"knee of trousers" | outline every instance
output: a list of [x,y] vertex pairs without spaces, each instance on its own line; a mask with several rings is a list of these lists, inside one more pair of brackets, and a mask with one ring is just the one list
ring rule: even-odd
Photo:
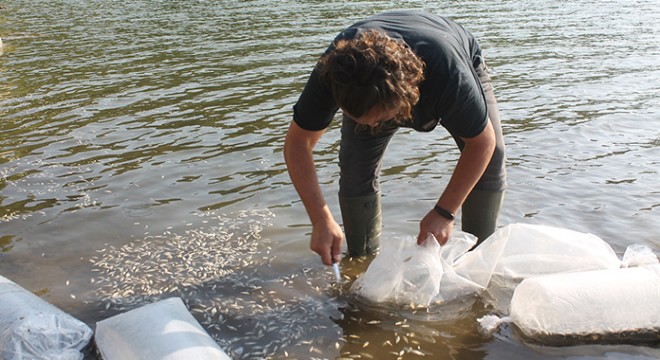
[[375,152],[367,149],[353,148],[346,147],[340,150],[339,159],[340,174],[339,183],[339,192],[341,196],[350,197],[363,196],[380,192],[380,186],[379,175],[381,167],[382,152]]
[[484,173],[475,186],[475,190],[499,192],[507,189],[507,175],[505,165],[506,159],[504,145],[502,144],[498,144],[495,149],[492,157]]
[[356,197],[346,197],[340,196],[339,201],[343,222],[345,235],[349,256],[356,257],[372,254],[378,249],[382,226],[381,204],[380,199],[380,193]]
[[473,189],[464,203],[462,207],[462,230],[477,236],[479,244],[488,237],[495,231],[499,214],[503,201],[504,195],[504,191],[484,191]]
[[347,176],[342,173],[339,182],[339,195],[343,197],[357,197],[380,193],[380,185],[379,178],[376,176],[371,177],[367,176],[365,177]]

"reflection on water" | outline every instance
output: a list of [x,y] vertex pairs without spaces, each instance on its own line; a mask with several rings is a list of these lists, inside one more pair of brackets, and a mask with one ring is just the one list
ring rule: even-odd
[[15,236],[9,235],[3,235],[5,236],[0,236],[0,252],[7,252],[11,250],[13,246],[12,244],[16,241]]
[[[631,243],[645,244],[658,251],[660,195],[657,182],[660,165],[660,106],[659,31],[656,0],[618,0],[596,5],[589,1],[364,1],[353,2],[249,1],[40,1],[10,0],[0,5],[0,35],[4,44],[0,60],[0,273],[92,325],[124,309],[170,295],[182,296],[198,320],[234,358],[398,358],[495,359],[658,358],[657,349],[638,346],[538,348],[505,329],[489,340],[478,333],[475,318],[492,310],[479,300],[430,310],[392,308],[364,303],[352,297],[346,286],[367,267],[368,261],[342,263],[348,282],[339,286],[308,247],[309,223],[284,168],[281,149],[293,105],[317,57],[341,28],[365,16],[391,8],[422,8],[457,19],[478,36],[484,49],[500,105],[508,149],[509,185],[500,224],[523,222],[552,225],[598,234],[620,254]],[[384,236],[411,235],[447,180],[457,155],[451,138],[441,130],[426,135],[403,130],[393,140],[383,166]],[[317,156],[320,180],[330,206],[336,215],[338,129],[336,123],[319,142]],[[259,239],[247,235],[258,226]]]

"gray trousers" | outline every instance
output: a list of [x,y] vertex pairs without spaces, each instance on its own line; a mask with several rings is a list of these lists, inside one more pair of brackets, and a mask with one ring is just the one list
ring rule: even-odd
[[[383,155],[390,140],[399,128],[394,126],[385,126],[379,132],[374,133],[369,129],[360,127],[350,118],[344,115],[341,132],[341,142],[339,154],[340,175],[339,186],[339,196],[345,198],[358,197],[380,193],[379,177]],[[496,134],[496,148],[487,168],[462,208],[463,218],[463,230],[470,232],[466,227],[466,220],[478,222],[487,221],[494,225],[500,208],[502,199],[501,195],[506,187],[505,148],[497,103],[492,87],[487,68],[483,62],[476,70],[486,97],[488,108],[488,115]],[[483,204],[480,200],[479,192],[495,193],[499,194],[499,199],[494,200],[497,204]],[[460,138],[453,136],[457,145],[462,151],[464,143]],[[478,214],[476,219],[472,220],[464,218],[466,214]],[[480,237],[490,235],[481,230],[482,234],[474,234]],[[485,212],[490,214],[483,214],[486,208],[491,209]],[[483,219],[484,216],[492,219]]]

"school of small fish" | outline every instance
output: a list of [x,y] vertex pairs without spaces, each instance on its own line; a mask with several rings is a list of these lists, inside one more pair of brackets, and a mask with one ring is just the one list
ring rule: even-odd
[[392,348],[388,352],[395,358],[424,355],[419,343],[405,321],[387,320],[388,325],[400,329],[392,339],[376,344],[372,337],[364,338],[358,334],[345,334],[341,324],[346,322],[361,327],[381,327],[381,320],[366,320],[359,317],[360,309],[350,304],[345,293],[350,285],[347,275],[340,275],[338,264],[331,268],[322,267],[295,269],[288,275],[268,275],[274,257],[268,242],[261,234],[274,216],[270,211],[252,210],[224,215],[206,214],[202,225],[179,235],[168,231],[161,235],[149,235],[144,238],[119,247],[109,246],[101,250],[91,260],[96,276],[91,280],[97,290],[88,301],[100,302],[100,308],[116,313],[126,311],[162,299],[174,296],[180,296],[193,316],[233,359],[323,358],[353,359],[357,358],[372,359],[374,349]]

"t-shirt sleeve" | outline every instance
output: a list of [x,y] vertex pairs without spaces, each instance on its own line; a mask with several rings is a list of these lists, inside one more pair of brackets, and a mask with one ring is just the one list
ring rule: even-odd
[[312,131],[317,131],[322,130],[328,127],[337,111],[338,107],[334,101],[330,87],[323,83],[319,76],[318,71],[314,68],[297,102],[293,108],[293,118],[296,124],[305,130]]
[[430,37],[429,46],[422,49],[426,55],[427,62],[428,92],[433,97],[434,113],[440,119],[440,124],[444,127],[454,136],[469,138],[479,135],[485,129],[488,119],[488,111],[485,96],[476,69],[482,63],[480,46],[472,35],[460,25],[455,23],[447,23],[450,28]]
[[452,135],[467,138],[478,136],[485,129],[488,119],[488,114],[487,105],[482,88],[475,71],[466,67],[461,71],[457,71],[454,75],[455,84],[452,88],[452,91],[445,91],[441,98],[438,111],[441,115],[441,125],[445,127]]

